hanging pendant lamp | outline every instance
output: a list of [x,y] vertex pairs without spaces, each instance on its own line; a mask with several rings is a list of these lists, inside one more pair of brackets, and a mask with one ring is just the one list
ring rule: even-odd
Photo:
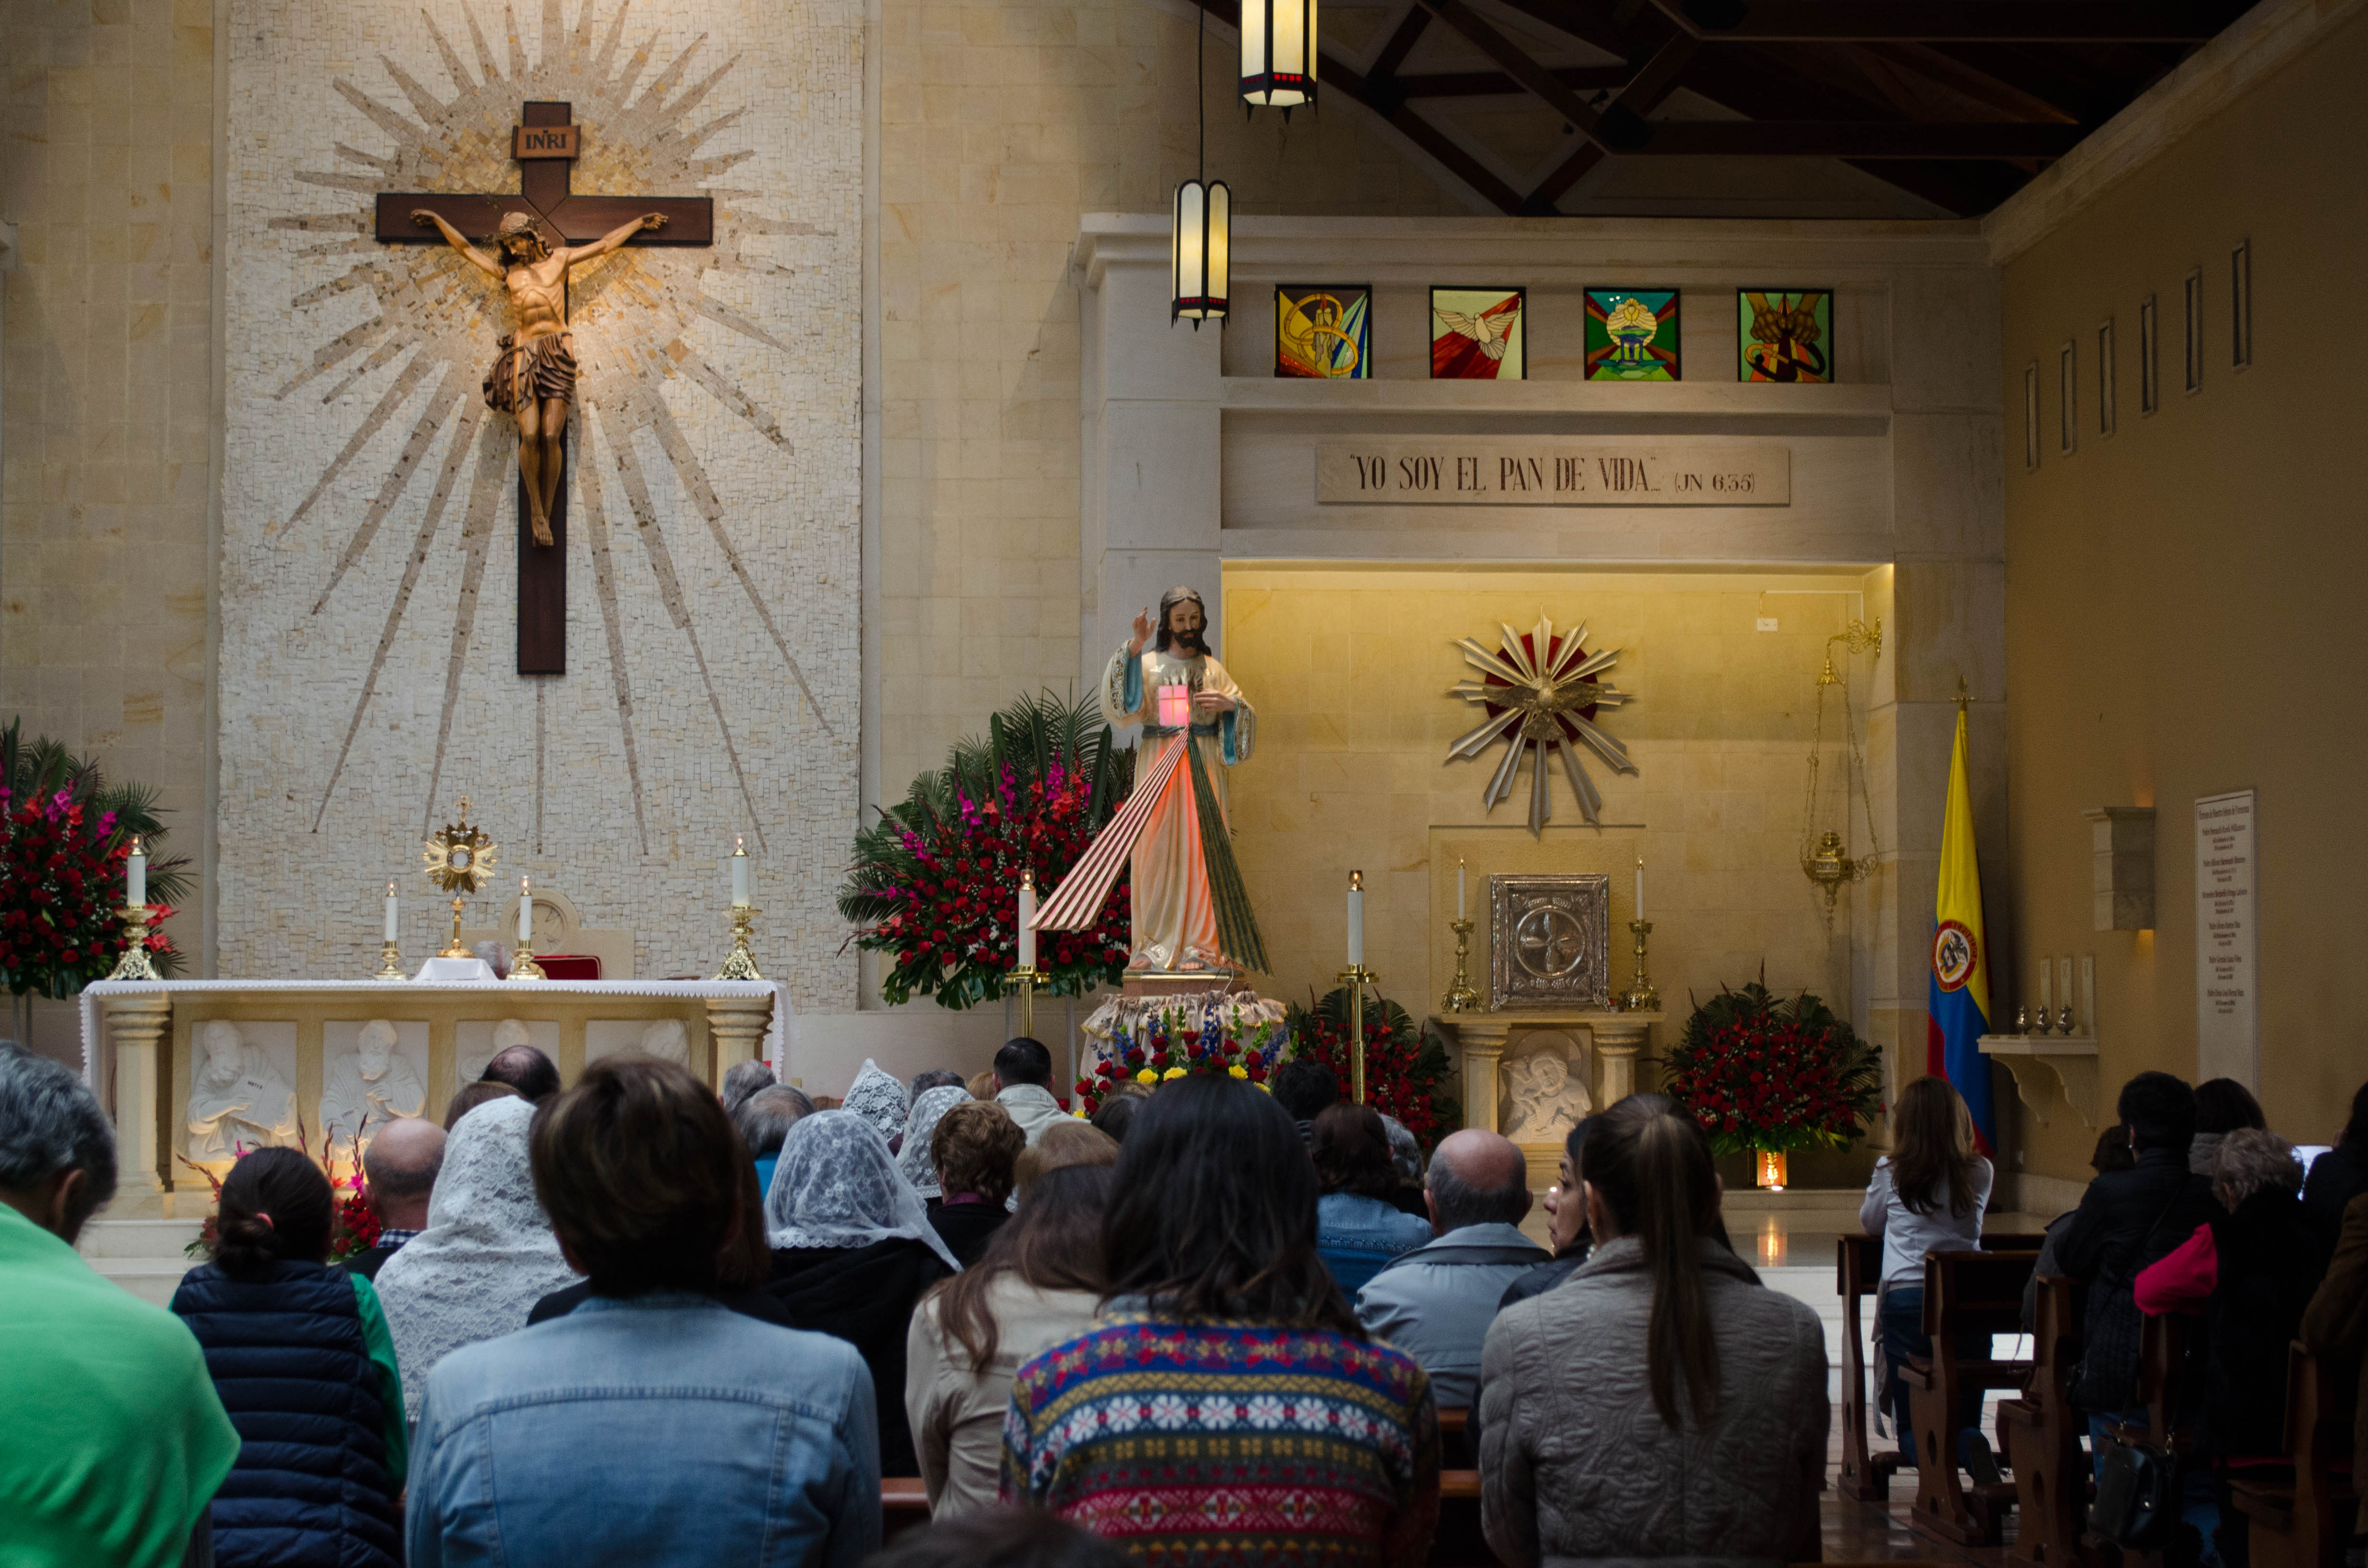
[[1316,94],[1317,0],[1242,0],[1240,17],[1240,94],[1247,106],[1282,108],[1287,120],[1291,108],[1314,101]]
[[1196,330],[1201,321],[1214,319],[1222,327],[1228,314],[1230,259],[1230,189],[1223,181],[1210,182],[1205,175],[1205,8],[1196,38],[1200,102],[1200,173],[1178,186],[1175,199],[1171,249],[1171,319],[1191,319]]

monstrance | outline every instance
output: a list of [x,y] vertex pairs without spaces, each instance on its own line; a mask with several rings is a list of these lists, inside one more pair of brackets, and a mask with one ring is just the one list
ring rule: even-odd
[[461,926],[465,897],[479,891],[493,870],[499,849],[485,833],[467,821],[471,803],[465,795],[460,801],[458,824],[448,823],[440,831],[422,842],[426,874],[441,892],[451,894],[452,933],[449,945],[438,957],[467,959],[474,955],[461,943]]
[[1596,677],[1617,661],[1620,650],[1607,649],[1589,654],[1585,649],[1586,624],[1559,636],[1543,612],[1535,628],[1525,635],[1500,622],[1500,648],[1494,653],[1471,637],[1455,643],[1482,678],[1466,680],[1451,688],[1452,694],[1486,707],[1487,721],[1453,742],[1449,758],[1474,758],[1498,738],[1507,740],[1507,751],[1484,790],[1484,808],[1489,810],[1509,795],[1524,754],[1536,750],[1528,824],[1539,835],[1551,815],[1548,756],[1556,755],[1587,823],[1600,825],[1601,797],[1578,758],[1577,746],[1582,742],[1618,772],[1638,772],[1624,744],[1600,730],[1593,721],[1602,708],[1623,704],[1629,697]]

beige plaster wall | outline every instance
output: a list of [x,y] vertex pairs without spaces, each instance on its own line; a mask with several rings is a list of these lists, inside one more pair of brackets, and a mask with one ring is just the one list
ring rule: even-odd
[[[2368,19],[2355,19],[2156,157],[2006,267],[2003,380],[2009,405],[2007,627],[2013,875],[1991,918],[2010,919],[2021,954],[2095,954],[2105,1113],[2120,1083],[2142,1068],[2195,1073],[2193,800],[2227,790],[2258,790],[2261,1098],[2272,1128],[2297,1140],[2327,1141],[2368,1068],[2368,1003],[2358,985],[2355,935],[2368,916],[2357,804],[2368,691],[2362,684],[2359,585],[2368,565],[2368,512],[2355,456],[2368,405],[2351,321],[2368,261],[2368,196],[2357,176],[2368,146],[2356,105],[2368,71]],[[2148,934],[2092,929],[2088,806],[2157,806],[2157,926]],[[2047,1127],[2025,1116],[2028,1169],[2060,1178],[2082,1177],[2095,1134],[2055,1098]],[[2254,363],[2231,369],[2231,247],[2250,240]],[[2203,375],[2198,392],[2181,390],[2181,280],[2198,266],[2203,273]],[[2159,301],[2164,367],[2160,412],[2139,411],[2139,302]],[[2067,337],[2079,344],[2078,449],[2058,451],[2057,352]],[[2097,430],[2097,327],[2116,324],[2117,431]],[[2025,365],[2041,363],[2043,459],[2024,472],[2019,425]],[[2036,989],[2029,958],[1993,990],[2006,1010]]]
[[[0,8],[0,53],[6,60],[6,136],[0,142],[0,220],[17,232],[0,336],[0,714],[99,758],[111,775],[155,785],[176,829],[170,847],[195,855],[201,845],[204,801],[213,79],[212,9],[209,0],[5,0]],[[35,1041],[59,1056],[75,1051],[71,1008],[43,1009]],[[193,915],[168,927],[186,949],[199,945]]]
[[[1078,666],[1079,322],[1067,265],[1081,212],[1163,210],[1195,165],[1194,28],[1182,6],[1174,12],[1142,0],[885,1],[880,123],[882,793],[898,799],[919,769],[941,765],[947,745],[1019,692],[1072,685]],[[1237,212],[1422,214],[1467,211],[1463,198],[1442,189],[1368,113],[1343,99],[1284,123],[1265,111],[1247,123],[1234,89],[1235,41],[1212,29],[1206,38],[1208,173],[1230,183]]]
[[[1351,868],[1366,872],[1368,958],[1384,993],[1419,1017],[1435,1012],[1452,978],[1457,859],[1469,870],[1473,982],[1486,994],[1486,878],[1495,873],[1596,871],[1611,874],[1614,993],[1630,981],[1634,861],[1645,858],[1652,978],[1675,1017],[1696,997],[1765,975],[1773,989],[1816,989],[1841,1010],[1850,1010],[1852,899],[1839,901],[1830,927],[1797,862],[1817,675],[1827,645],[1886,574],[1690,573],[1370,566],[1231,565],[1224,573],[1225,661],[1258,710],[1258,753],[1228,774],[1237,847],[1283,997],[1330,990],[1345,960],[1345,891]],[[1601,830],[1586,826],[1557,768],[1552,824],[1537,838],[1527,829],[1528,768],[1510,799],[1484,813],[1480,798],[1502,745],[1470,762],[1445,760],[1451,742],[1480,721],[1480,710],[1448,693],[1465,673],[1453,642],[1472,636],[1493,647],[1500,620],[1526,632],[1544,609],[1560,630],[1586,620],[1588,647],[1622,650],[1605,678],[1634,699],[1600,719],[1636,760],[1634,776],[1588,763],[1604,799]],[[1839,767],[1839,704],[1827,699],[1826,778]],[[1861,734],[1873,678],[1863,657],[1853,667]],[[1850,843],[1864,853],[1864,807],[1852,799]],[[1823,794],[1821,829],[1839,796]],[[1777,619],[1777,632],[1755,630],[1762,615]]]

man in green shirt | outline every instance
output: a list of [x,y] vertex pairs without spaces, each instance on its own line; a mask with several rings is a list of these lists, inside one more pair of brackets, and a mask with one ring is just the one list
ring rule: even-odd
[[238,1453],[240,1439],[220,1403],[195,1338],[177,1318],[125,1292],[89,1268],[72,1245],[83,1225],[115,1192],[116,1161],[113,1135],[96,1099],[73,1073],[12,1045],[0,1043],[0,1568],[170,1568],[183,1562],[194,1528]]

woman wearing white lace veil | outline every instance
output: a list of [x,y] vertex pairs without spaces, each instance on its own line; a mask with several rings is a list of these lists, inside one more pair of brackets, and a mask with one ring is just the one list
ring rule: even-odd
[[930,1286],[958,1271],[958,1265],[929,1222],[924,1201],[901,1173],[876,1127],[854,1111],[830,1109],[799,1119],[784,1140],[765,1204],[774,1274],[767,1290],[785,1307],[796,1327],[830,1334],[854,1344],[871,1370],[877,1402],[882,1476],[919,1474],[904,1404],[907,1330],[914,1305]]
[[916,1099],[905,1123],[903,1140],[897,1158],[898,1169],[925,1200],[941,1197],[940,1180],[932,1157],[931,1142],[935,1128],[949,1108],[970,1098],[966,1087],[952,1085],[927,1089]]
[[427,1228],[384,1264],[375,1284],[404,1374],[407,1417],[416,1421],[432,1368],[454,1348],[520,1330],[540,1297],[576,1282],[535,1193],[529,1161],[528,1131],[537,1108],[523,1097],[503,1097],[474,1108],[455,1124],[429,1204]]
[[895,1140],[904,1130],[908,1109],[904,1084],[879,1068],[873,1060],[867,1058],[851,1084],[842,1108],[861,1118],[879,1131],[883,1140]]

